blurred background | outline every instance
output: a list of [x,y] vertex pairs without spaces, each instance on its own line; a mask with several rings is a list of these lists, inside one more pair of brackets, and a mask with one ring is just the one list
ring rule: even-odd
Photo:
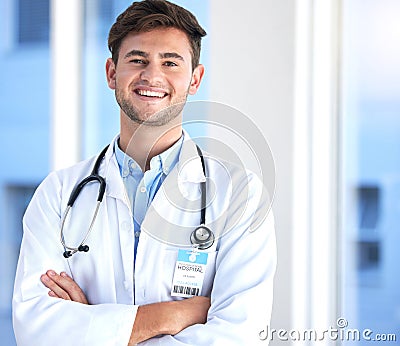
[[[201,91],[191,100],[209,100],[221,102],[242,111],[260,128],[270,145],[275,158],[276,174],[276,191],[274,205],[278,250],[278,266],[275,284],[275,297],[271,329],[293,330],[337,328],[337,318],[345,318],[349,328],[370,329],[375,333],[397,334],[397,341],[384,344],[400,344],[400,281],[398,273],[400,234],[400,2],[396,0],[277,0],[255,1],[221,0],[215,1],[173,0],[194,12],[209,34],[204,40],[201,62],[206,65],[206,76]],[[107,88],[104,71],[107,56],[107,33],[114,20],[132,1],[122,0],[0,0],[0,61],[2,81],[0,85],[0,151],[3,162],[0,176],[0,344],[6,346],[15,345],[11,319],[11,301],[14,277],[22,233],[22,215],[36,187],[49,172],[95,154],[119,132],[119,116],[113,93]],[[331,344],[330,340],[299,342],[295,344]],[[270,344],[292,344],[293,340],[281,340],[277,336]],[[337,345],[364,344],[345,340],[336,340]]]

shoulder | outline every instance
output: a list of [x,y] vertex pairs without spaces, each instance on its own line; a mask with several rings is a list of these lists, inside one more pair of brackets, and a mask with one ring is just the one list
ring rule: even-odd
[[45,203],[48,205],[53,205],[59,209],[60,205],[60,201],[66,199],[66,196],[69,196],[72,190],[79,181],[90,175],[96,159],[96,156],[83,160],[69,167],[53,171],[48,174],[39,185],[36,190],[30,204],[38,203],[41,204]]
[[93,169],[94,163],[96,159],[96,155],[89,158],[81,161],[71,166],[51,172],[49,175],[49,178],[57,179],[59,181],[65,184],[69,184],[72,181],[76,182],[76,181],[81,179],[89,175]]
[[235,162],[232,160],[226,159],[216,155],[208,151],[204,151],[204,156],[205,162],[208,178],[213,179],[220,180],[224,179],[226,183],[230,184],[235,188],[242,188],[246,187],[254,189],[262,188],[263,182],[261,178],[254,172],[248,169],[245,165],[240,162]]
[[204,151],[205,162],[207,170],[207,185],[209,188],[212,199],[218,201],[218,205],[224,205],[227,212],[227,218],[233,220],[238,218],[242,220],[247,217],[252,220],[251,225],[251,229],[256,229],[267,220],[273,226],[272,206],[274,189],[268,183],[264,182],[265,178],[250,170],[242,164],[218,157],[209,152]]
[[38,187],[38,190],[43,189],[54,188],[57,186],[61,187],[65,185],[69,185],[74,184],[81,179],[89,175],[91,171],[95,161],[95,155],[93,157],[83,160],[71,166],[50,172],[47,176]]
[[[104,162],[108,162],[113,159],[114,149],[114,144],[118,137],[117,135],[108,146],[100,153],[100,152],[86,159],[80,161],[68,167],[53,171],[46,178],[43,182],[44,184],[48,181],[58,181],[60,184],[68,186],[72,184],[73,186],[79,181],[90,175],[95,165],[96,160],[101,156],[104,157]],[[100,168],[100,173],[102,173],[101,170]]]

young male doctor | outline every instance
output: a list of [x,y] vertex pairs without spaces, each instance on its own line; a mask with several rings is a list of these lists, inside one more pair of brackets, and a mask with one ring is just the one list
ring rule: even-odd
[[[85,236],[96,204],[98,184],[94,182],[86,185],[75,202],[64,225],[60,243],[60,228],[70,195],[76,184],[89,175],[97,158],[92,158],[69,168],[51,173],[38,188],[24,216],[24,233],[16,277],[13,301],[13,324],[18,345],[133,345],[139,343],[151,345],[254,345],[261,342],[259,335],[269,323],[272,301],[272,291],[276,260],[273,217],[262,209],[267,208],[262,199],[263,184],[252,173],[200,151],[182,128],[182,111],[188,95],[197,93],[205,70],[199,62],[201,38],[206,34],[192,14],[183,8],[164,0],[146,0],[133,3],[117,20],[110,30],[108,43],[112,56],[106,63],[107,81],[120,107],[120,133],[111,143],[101,161],[98,174],[106,180],[105,194],[87,241],[91,249],[63,256],[66,246],[77,246]],[[200,246],[202,234],[193,241],[193,231],[200,225],[201,213],[202,185],[207,182],[205,223],[210,231],[207,236],[213,239],[204,246]]]

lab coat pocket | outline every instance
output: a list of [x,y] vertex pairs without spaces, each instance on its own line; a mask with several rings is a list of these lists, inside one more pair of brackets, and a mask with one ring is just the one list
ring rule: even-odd
[[[164,253],[161,257],[161,269],[163,274],[162,279],[161,301],[170,300],[178,300],[183,298],[177,297],[172,297],[171,294],[172,286],[178,254],[179,248],[170,248],[162,252]],[[203,296],[210,296],[213,285],[216,265],[215,266],[216,259],[218,252],[214,251],[210,252],[202,251],[207,253],[207,261],[204,278],[202,289],[200,295]]]

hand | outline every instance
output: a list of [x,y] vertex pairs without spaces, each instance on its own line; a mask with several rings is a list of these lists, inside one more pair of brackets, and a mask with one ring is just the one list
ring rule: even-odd
[[206,323],[208,311],[210,307],[210,298],[205,297],[201,296],[196,296],[194,297],[175,302],[176,306],[173,313],[167,317],[172,320],[172,324],[173,328],[170,332],[171,335],[174,335],[178,333],[189,326],[196,324],[202,324]]
[[84,304],[88,304],[87,298],[81,288],[77,285],[75,281],[64,272],[61,272],[60,275],[52,270],[48,270],[48,271],[40,277],[41,281],[50,291],[48,292],[49,296],[77,302]]
[[[203,324],[207,321],[207,316],[210,305],[210,298],[199,296],[177,301],[163,302],[140,306],[137,311],[135,322],[133,326],[129,345],[134,345],[155,336],[163,334],[175,335],[189,326],[196,324]],[[77,302],[84,304],[88,304],[85,294],[72,278],[68,276],[64,271],[58,274],[52,270],[49,270],[41,276],[41,281],[46,287],[50,289],[49,296]]]
[[137,311],[136,318],[133,326],[130,340],[128,345],[130,346],[162,334],[175,335],[184,329],[195,324],[203,324],[207,321],[207,316],[210,305],[210,298],[199,296],[201,297],[193,297],[178,301],[173,301],[156,303],[140,306]]

